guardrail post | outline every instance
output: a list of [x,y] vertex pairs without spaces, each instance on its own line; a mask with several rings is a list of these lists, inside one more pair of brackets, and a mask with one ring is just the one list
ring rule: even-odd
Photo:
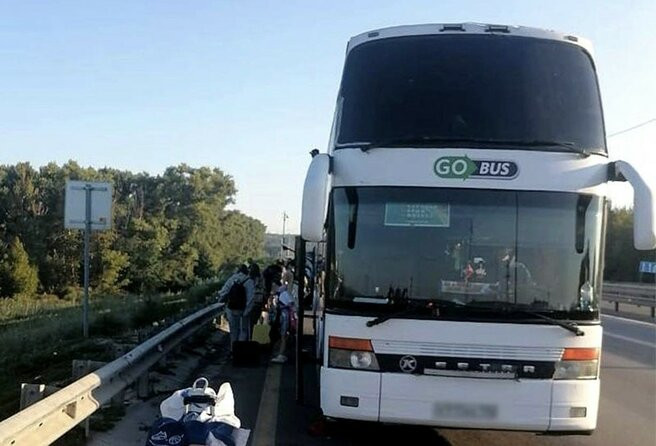
[[165,369],[168,368],[169,363],[168,359],[168,355],[164,354],[157,362],[157,367],[161,369]]
[[25,383],[21,384],[20,411],[31,405],[56,392],[61,389],[59,387],[42,384],[32,384]]
[[72,379],[76,380],[106,365],[106,362],[97,361],[89,360],[72,360]]
[[614,302],[614,306],[615,312],[618,312],[619,310],[619,303],[617,300]]
[[149,397],[150,393],[149,372],[147,371],[138,378],[137,383],[137,394],[138,398],[145,399]]
[[656,318],[656,307],[654,306],[652,306],[651,309],[651,316],[652,318]]

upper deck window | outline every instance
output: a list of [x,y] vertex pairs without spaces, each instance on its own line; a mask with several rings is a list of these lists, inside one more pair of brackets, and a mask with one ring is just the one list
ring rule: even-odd
[[550,40],[500,35],[428,35],[376,40],[354,48],[347,57],[340,93],[336,147],[367,143],[372,146],[401,147],[442,146],[482,147],[563,151],[569,147],[592,153],[606,153],[601,102],[593,62],[583,49],[573,44]]

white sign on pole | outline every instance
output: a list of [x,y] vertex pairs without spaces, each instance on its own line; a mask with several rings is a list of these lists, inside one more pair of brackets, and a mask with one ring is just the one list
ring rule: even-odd
[[111,183],[105,182],[89,182],[68,180],[66,184],[65,203],[65,228],[72,229],[85,229],[86,215],[86,192],[89,188],[91,192],[90,198],[91,204],[91,230],[104,230],[111,229],[112,221],[112,187]]

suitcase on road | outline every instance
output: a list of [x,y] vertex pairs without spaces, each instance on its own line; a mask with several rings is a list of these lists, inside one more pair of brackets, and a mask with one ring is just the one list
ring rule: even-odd
[[233,345],[232,351],[233,365],[238,366],[259,366],[260,362],[260,344],[255,341],[235,341]]

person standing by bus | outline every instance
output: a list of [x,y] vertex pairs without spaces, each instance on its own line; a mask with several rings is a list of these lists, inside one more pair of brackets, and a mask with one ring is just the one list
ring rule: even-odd
[[265,297],[263,294],[261,283],[261,275],[259,266],[252,258],[248,258],[248,274],[255,286],[255,296],[252,310],[250,312],[250,333],[253,334],[254,327],[262,315],[262,311],[264,304]]
[[294,276],[293,261],[289,260],[286,264],[283,270],[282,277],[282,285],[287,285],[289,291],[292,289],[294,282]]
[[281,279],[283,270],[282,266],[282,262],[283,261],[279,260],[266,267],[262,273],[264,281],[264,296],[267,300],[271,295],[274,290],[275,292],[274,286],[281,286]]
[[[287,286],[283,284],[279,289],[279,294],[275,302],[276,310],[276,315],[278,322],[280,338],[278,346],[278,354],[272,358],[271,362],[276,363],[283,363],[287,361],[286,354],[285,356],[288,333],[289,333],[291,320],[294,309],[294,298],[288,290]],[[274,352],[276,351],[274,347]]]
[[250,314],[253,308],[254,303],[255,287],[254,282],[248,274],[249,271],[247,265],[241,265],[238,269],[226,282],[219,292],[218,301],[226,303],[226,314],[230,330],[231,346],[237,341],[246,341],[250,339]]

